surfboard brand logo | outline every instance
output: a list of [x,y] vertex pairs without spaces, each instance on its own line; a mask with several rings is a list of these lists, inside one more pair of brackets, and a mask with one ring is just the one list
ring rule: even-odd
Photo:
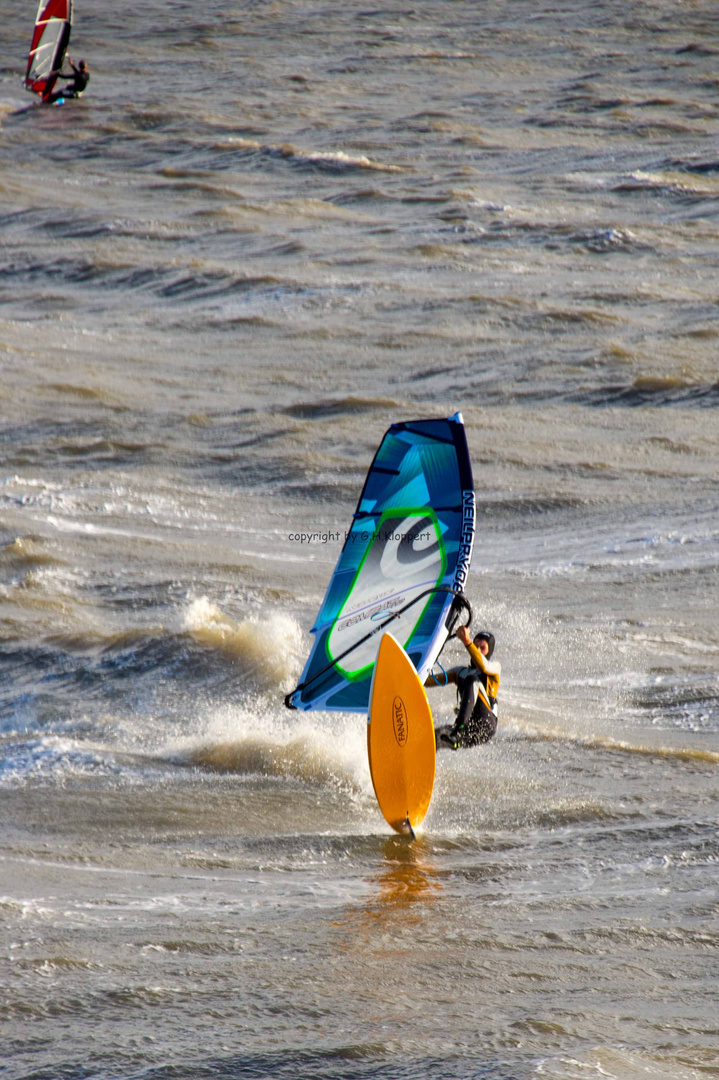
[[399,696],[395,696],[393,703],[393,727],[395,738],[399,746],[403,748],[407,741],[408,733],[407,711],[403,701]]

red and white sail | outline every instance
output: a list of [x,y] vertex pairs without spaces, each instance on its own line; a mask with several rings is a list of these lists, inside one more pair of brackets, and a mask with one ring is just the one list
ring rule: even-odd
[[51,95],[69,43],[72,24],[73,8],[73,0],[40,0],[28,61],[25,83],[25,88],[45,98]]

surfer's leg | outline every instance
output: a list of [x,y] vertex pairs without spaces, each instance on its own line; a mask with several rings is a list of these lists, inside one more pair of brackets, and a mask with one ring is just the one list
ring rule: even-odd
[[435,729],[436,749],[438,751],[442,749],[458,749],[458,745],[453,725],[445,725]]
[[483,698],[477,695],[476,678],[470,675],[459,681],[461,701],[454,727],[438,729],[437,746],[444,745],[453,749],[468,748],[488,742],[496,734],[497,722],[496,714],[488,708]]
[[461,732],[460,746],[465,747],[474,746],[488,742],[496,733],[497,725],[497,718],[494,712],[489,709],[483,699],[479,697],[475,705],[470,718]]
[[460,703],[454,727],[458,730],[464,728],[469,721],[473,711],[477,694],[476,677],[471,672],[465,676],[458,679],[458,684],[460,696]]
[[467,741],[466,732],[472,718],[477,693],[476,676],[471,669],[463,669],[466,674],[458,674],[457,682],[460,699],[460,703],[454,725],[448,725],[436,729],[436,743],[437,749],[448,748],[455,750],[462,746],[476,745],[475,743]]

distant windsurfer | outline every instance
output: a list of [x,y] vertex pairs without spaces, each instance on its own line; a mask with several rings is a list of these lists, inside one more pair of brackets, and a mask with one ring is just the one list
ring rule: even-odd
[[58,79],[69,80],[66,86],[61,90],[56,91],[43,99],[46,103],[52,103],[60,99],[78,98],[82,95],[90,80],[89,68],[85,60],[80,60],[76,66],[68,55],[67,60],[73,72],[66,74],[60,71],[56,74]]
[[454,750],[471,747],[487,742],[494,736],[497,726],[497,700],[501,670],[501,664],[490,661],[495,645],[495,636],[487,631],[480,632],[472,638],[467,628],[463,625],[456,633],[456,637],[464,644],[470,656],[471,666],[451,668],[437,678],[431,673],[425,683],[426,687],[442,686],[451,683],[457,686],[460,702],[455,724],[436,728],[437,749],[448,748]]

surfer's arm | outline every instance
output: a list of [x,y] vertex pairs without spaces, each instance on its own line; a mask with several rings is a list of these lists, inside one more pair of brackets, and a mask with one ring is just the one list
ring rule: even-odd
[[474,665],[480,670],[487,673],[487,664],[484,656],[477,646],[470,640],[469,642],[465,642],[465,646]]
[[[69,56],[65,56],[59,69],[54,72],[59,78],[70,79],[74,78],[75,76],[79,74],[79,68],[74,64]],[[66,60],[72,69],[70,73],[66,73],[62,70]]]
[[425,681],[424,686],[430,688],[440,686],[445,686],[449,684],[457,684],[458,680],[456,671],[450,668],[447,672],[442,672],[437,676],[430,672]]
[[486,676],[486,686],[487,692],[490,698],[496,699],[499,690],[499,686],[501,671],[501,663],[488,661],[476,645],[471,641],[465,645],[475,667],[482,671]]

